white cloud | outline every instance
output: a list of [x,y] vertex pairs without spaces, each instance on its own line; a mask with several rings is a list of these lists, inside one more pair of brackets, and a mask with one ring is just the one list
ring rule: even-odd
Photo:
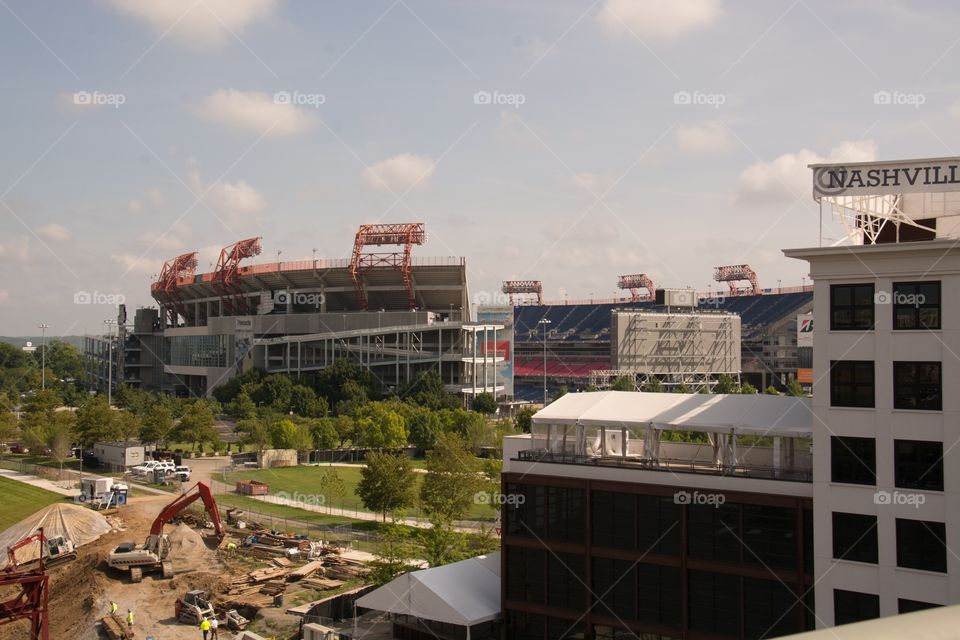
[[635,34],[642,38],[670,38],[707,25],[715,21],[722,13],[722,0],[606,0],[596,18],[603,29],[612,35]]
[[126,272],[134,272],[152,276],[158,274],[162,266],[162,261],[154,260],[128,253],[121,254],[113,254],[109,257]]
[[51,223],[46,225],[39,227],[34,230],[37,235],[42,238],[50,241],[59,242],[63,242],[69,240],[71,236],[70,231],[65,227],[56,223]]
[[727,150],[732,146],[732,138],[728,130],[722,123],[715,121],[694,125],[679,125],[676,132],[678,146],[683,150],[693,153],[712,153]]
[[388,190],[398,195],[410,189],[421,190],[427,188],[435,170],[435,162],[428,156],[404,153],[376,163],[364,169],[361,175],[369,187],[378,190]]
[[235,34],[239,36],[249,24],[257,20],[270,16],[277,6],[277,0],[205,0],[201,3],[194,0],[107,0],[114,8],[151,26],[159,37],[165,34],[189,48],[199,50],[219,47]]
[[267,133],[268,137],[277,137],[298,134],[310,129],[315,123],[315,115],[287,102],[275,101],[273,96],[263,92],[228,89],[217,91],[205,98],[202,103],[194,108],[194,112],[203,119],[241,131],[253,132],[259,135]]
[[165,233],[152,231],[141,234],[138,238],[140,244],[150,249],[157,249],[167,251],[175,251],[183,248],[183,241],[176,235],[172,233]]
[[4,243],[0,242],[0,260],[5,259],[9,259],[23,261],[28,257],[28,249],[29,239],[25,236],[10,238],[10,242]]
[[205,183],[201,177],[195,160],[190,159],[188,163],[187,182],[197,196],[202,196],[202,201],[216,213],[225,218],[227,222],[247,221],[251,219],[255,219],[266,209],[266,202],[264,198],[257,190],[244,180],[233,182],[222,180],[212,185]]
[[844,141],[830,151],[825,158],[816,152],[805,148],[795,153],[786,153],[767,163],[759,162],[749,166],[740,173],[736,201],[751,201],[792,200],[798,198],[809,198],[812,188],[812,176],[808,164],[826,162],[862,162],[871,161],[876,158],[876,144],[872,140]]

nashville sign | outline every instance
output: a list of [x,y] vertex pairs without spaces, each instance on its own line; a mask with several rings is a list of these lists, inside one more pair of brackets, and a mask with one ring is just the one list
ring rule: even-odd
[[960,191],[960,158],[896,163],[860,163],[848,165],[810,165],[813,170],[813,194],[815,200],[831,196],[854,196],[930,192]]

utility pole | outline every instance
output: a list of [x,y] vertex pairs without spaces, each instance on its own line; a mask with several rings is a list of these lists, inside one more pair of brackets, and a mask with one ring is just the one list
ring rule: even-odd
[[45,332],[49,327],[49,325],[45,323],[42,323],[37,326],[41,329],[42,337],[42,389],[45,390]]
[[103,322],[107,326],[108,348],[109,352],[108,367],[108,406],[112,407],[112,381],[113,359],[113,348],[112,325],[116,323],[116,320],[108,319]]
[[546,345],[547,333],[547,325],[551,324],[552,321],[546,318],[541,318],[538,323],[543,326],[543,396],[544,400],[543,403],[546,407],[548,401],[547,394],[547,349]]

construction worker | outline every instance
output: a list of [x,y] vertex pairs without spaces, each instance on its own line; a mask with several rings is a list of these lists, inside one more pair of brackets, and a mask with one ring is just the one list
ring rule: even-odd
[[210,619],[211,640],[218,640],[218,628],[219,624],[218,620],[215,615],[214,617]]
[[211,624],[209,620],[205,618],[203,618],[200,623],[199,627],[202,632],[203,636],[203,640],[208,640],[208,635],[211,628]]
[[110,603],[110,615],[112,616],[116,614],[118,610],[118,604],[115,602],[111,600]]
[[130,629],[131,631],[134,623],[134,616],[132,610],[128,608],[126,618],[127,623],[129,631]]
[[235,542],[231,541],[226,546],[226,548],[228,552],[231,556],[236,554],[237,545]]

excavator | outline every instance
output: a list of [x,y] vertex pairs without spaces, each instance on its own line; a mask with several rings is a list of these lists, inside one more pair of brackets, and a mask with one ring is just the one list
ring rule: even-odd
[[198,499],[202,499],[206,511],[213,524],[216,533],[221,543],[226,533],[222,523],[217,505],[210,489],[206,484],[200,482],[166,506],[153,522],[147,540],[141,545],[131,542],[122,543],[108,555],[108,566],[123,570],[129,570],[132,583],[141,582],[143,571],[154,571],[159,569],[164,579],[172,578],[174,571],[172,562],[168,559],[170,544],[168,537],[163,532],[164,525]]
[[[12,572],[24,569],[42,560],[48,568],[77,559],[76,549],[74,543],[62,536],[58,536],[50,538],[46,537],[41,528],[39,531],[19,541],[12,546],[8,548],[8,562],[5,568],[5,572]],[[41,557],[33,560],[21,563],[16,559],[16,551],[35,542],[39,542]]]

